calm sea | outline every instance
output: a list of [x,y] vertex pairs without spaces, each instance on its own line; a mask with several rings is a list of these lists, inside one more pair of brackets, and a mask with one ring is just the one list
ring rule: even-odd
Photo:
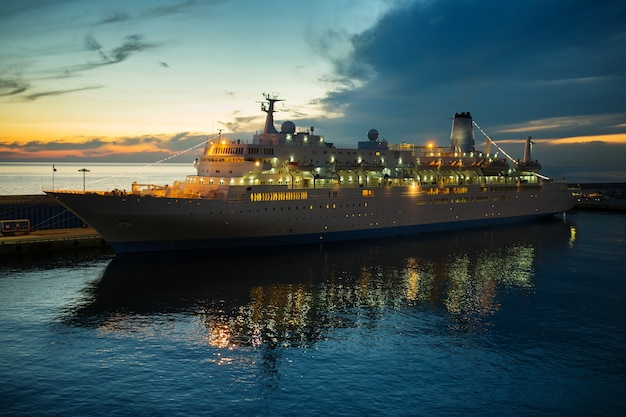
[[[121,256],[99,251],[0,259],[0,415],[5,416],[290,416],[541,415],[557,416],[622,415],[626,402],[626,215],[595,212],[570,212],[566,217],[519,225],[342,244],[221,253],[197,253]],[[55,164],[27,163],[0,163],[0,195],[39,194],[46,188],[80,189],[84,186],[99,189],[129,189],[132,181],[166,184],[194,173],[192,164]]]
[[[15,162],[0,162],[0,195],[44,194],[43,190],[53,189],[82,190],[84,185],[86,189],[107,190],[117,189],[130,191],[132,182],[163,185],[170,184],[175,180],[185,181],[185,175],[195,175],[196,171],[192,162],[186,163],[135,164],[129,163],[67,163]],[[82,169],[88,170],[83,173]]]
[[511,226],[350,243],[214,254],[210,252],[197,253],[121,256],[91,252],[0,260],[0,415],[13,416],[440,416],[622,416],[626,405],[626,215],[591,212],[574,212],[548,220]]

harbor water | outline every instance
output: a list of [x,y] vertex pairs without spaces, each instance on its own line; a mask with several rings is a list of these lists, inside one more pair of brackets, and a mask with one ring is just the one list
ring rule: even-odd
[[225,252],[117,256],[101,251],[2,259],[0,279],[0,416],[295,416],[433,416],[561,416],[621,416],[626,406],[626,215],[612,213],[573,211],[566,216],[516,225],[350,243]]
[[28,162],[0,162],[0,196],[7,195],[45,194],[43,190],[59,189],[80,191],[84,189],[109,190],[117,189],[130,191],[133,182],[163,185],[170,184],[176,180],[184,181],[186,175],[196,175],[192,160],[174,163],[137,164],[133,163],[84,163],[72,162],[56,163]]

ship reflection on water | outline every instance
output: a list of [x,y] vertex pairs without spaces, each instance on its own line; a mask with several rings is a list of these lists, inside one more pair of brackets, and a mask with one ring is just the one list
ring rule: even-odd
[[400,312],[404,309],[418,309],[426,315],[435,315],[448,331],[473,332],[489,331],[490,320],[500,309],[503,296],[513,293],[522,297],[533,291],[534,261],[543,246],[568,245],[571,225],[554,218],[544,221],[498,228],[480,229],[375,241],[266,250],[240,251],[215,257],[208,253],[200,253],[116,256],[107,267],[102,277],[85,289],[83,303],[67,308],[63,320],[69,324],[132,337],[153,334],[196,340],[218,348],[255,347],[307,347],[331,337],[335,330],[376,326],[387,312]]

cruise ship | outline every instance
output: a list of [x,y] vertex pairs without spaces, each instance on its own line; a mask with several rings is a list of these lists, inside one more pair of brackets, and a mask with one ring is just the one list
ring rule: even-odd
[[357,147],[336,146],[311,128],[299,131],[293,122],[285,120],[277,131],[274,120],[275,106],[280,98],[266,94],[260,108],[266,113],[264,130],[249,141],[218,136],[206,142],[203,152],[195,161],[196,174],[168,185],[132,183],[132,191],[46,191],[100,233],[117,253],[209,249],[248,248],[387,237],[451,229],[493,225],[534,219],[565,212],[574,206],[574,197],[565,182],[552,180],[540,174],[541,165],[531,157],[531,139],[527,136],[524,157],[515,161],[502,151],[491,153],[491,147],[498,147],[487,134],[485,151],[475,149],[474,126],[483,132],[468,112],[454,114],[449,147],[441,148],[403,143],[394,145],[379,137],[378,130],[371,129]]

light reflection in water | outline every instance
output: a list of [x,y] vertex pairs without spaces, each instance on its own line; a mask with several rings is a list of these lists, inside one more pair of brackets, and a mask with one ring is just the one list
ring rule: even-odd
[[576,240],[577,231],[575,226],[571,224],[570,228],[570,232],[569,247],[571,248],[573,247]]
[[536,252],[543,245],[567,245],[570,226],[555,220],[496,229],[467,231],[367,242],[295,248],[284,248],[232,255],[223,255],[207,261],[207,254],[116,256],[108,266],[100,280],[86,290],[86,302],[82,306],[69,308],[64,319],[74,325],[95,327],[101,331],[140,337],[156,334],[198,341],[217,348],[292,346],[306,347],[331,336],[334,329],[376,326],[385,311],[417,307],[423,308],[425,313],[447,317],[450,329],[474,332],[489,331],[489,317],[499,312],[502,292],[518,291],[525,292],[533,289],[533,264]]

